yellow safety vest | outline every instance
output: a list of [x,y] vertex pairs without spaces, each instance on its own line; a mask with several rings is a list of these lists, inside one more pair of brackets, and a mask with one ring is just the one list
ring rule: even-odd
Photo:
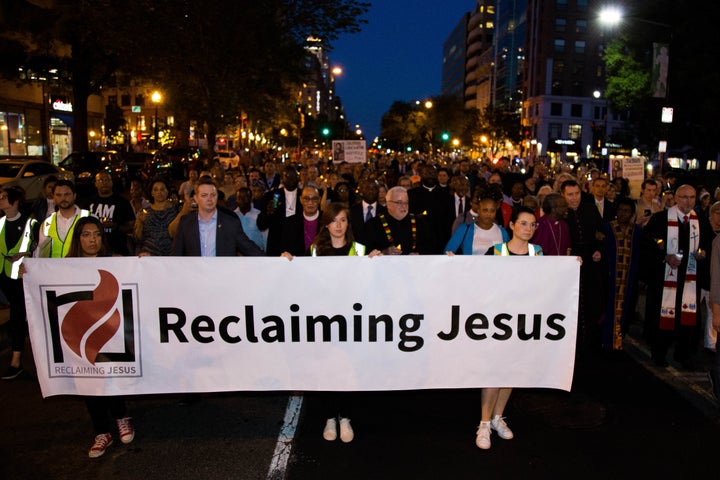
[[38,222],[33,218],[27,218],[22,236],[15,245],[8,249],[6,242],[5,230],[6,224],[6,216],[0,219],[0,254],[3,258],[3,265],[2,270],[5,275],[12,279],[19,279],[19,269],[24,257],[21,257],[17,260],[13,262],[8,258],[18,253],[22,253],[29,252],[32,244],[32,236],[34,225]]
[[87,210],[81,209],[79,215],[76,216],[68,232],[64,241],[59,238],[56,219],[57,213],[56,211],[43,222],[43,233],[47,239],[50,239],[51,245],[50,258],[65,258],[69,252],[73,230],[79,218],[89,216],[90,212]]
[[[499,256],[509,256],[510,254],[506,243],[503,243],[494,245],[494,255]],[[542,250],[539,246],[529,243],[528,246],[528,256],[537,256],[542,255]]]
[[[357,242],[353,242],[349,251],[348,256],[364,256],[366,251],[366,247],[364,245]],[[315,257],[319,255],[317,255],[317,248],[315,244],[312,244],[310,248],[311,256]]]

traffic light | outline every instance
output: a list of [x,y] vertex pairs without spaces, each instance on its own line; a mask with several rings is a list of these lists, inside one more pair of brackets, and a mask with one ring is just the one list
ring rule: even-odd
[[328,127],[324,127],[322,130],[322,135],[326,137],[330,135],[330,129]]
[[450,137],[449,133],[447,132],[443,132],[441,135],[441,139],[444,141],[448,141]]

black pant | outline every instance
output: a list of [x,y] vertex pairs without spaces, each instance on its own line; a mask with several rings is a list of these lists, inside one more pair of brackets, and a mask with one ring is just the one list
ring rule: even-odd
[[23,284],[21,279],[11,279],[3,273],[0,273],[0,287],[5,295],[10,305],[9,328],[11,340],[12,351],[17,352],[21,352],[24,350],[25,342],[28,332]]
[[689,360],[691,356],[695,353],[694,342],[696,326],[676,326],[675,330],[665,330],[657,329],[654,335],[652,346],[652,359],[659,361],[664,361],[671,345],[675,342],[675,346],[674,359],[681,363]]
[[127,411],[124,397],[120,396],[87,396],[82,398],[84,398],[96,435],[110,433],[112,426],[111,420],[117,420],[125,417]]
[[318,403],[321,405],[321,411],[325,419],[341,417],[344,418],[351,418],[352,414],[352,403],[353,397],[358,394],[354,392],[317,392]]

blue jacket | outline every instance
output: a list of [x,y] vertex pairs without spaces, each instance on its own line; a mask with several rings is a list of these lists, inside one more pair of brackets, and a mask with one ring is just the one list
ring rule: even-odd
[[[444,251],[456,252],[460,246],[462,246],[462,250],[461,254],[468,255],[472,254],[473,241],[474,237],[475,225],[472,221],[471,223],[464,223],[456,228],[452,236],[446,245]],[[501,226],[496,225],[500,230],[502,234],[503,242],[507,242],[510,238],[506,230]]]

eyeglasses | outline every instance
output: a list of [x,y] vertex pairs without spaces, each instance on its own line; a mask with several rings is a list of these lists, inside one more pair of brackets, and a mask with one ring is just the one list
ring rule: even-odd
[[519,225],[523,227],[536,228],[538,223],[534,222],[520,221],[515,223],[517,225]]
[[320,198],[318,197],[301,197],[301,200],[307,202],[316,203],[320,201]]
[[393,201],[391,200],[387,202],[395,204],[399,206],[408,206],[409,204],[409,202],[403,201]]

